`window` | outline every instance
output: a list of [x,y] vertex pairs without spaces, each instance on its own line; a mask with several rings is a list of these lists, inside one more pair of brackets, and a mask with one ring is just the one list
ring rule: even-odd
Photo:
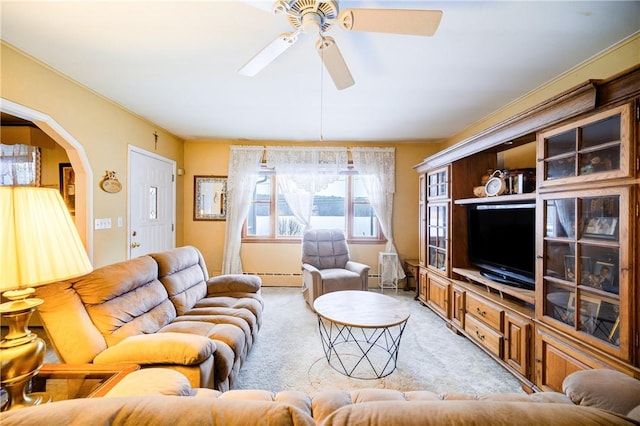
[[40,186],[40,148],[21,144],[10,145],[0,144],[0,185],[21,185]]
[[272,195],[275,184],[275,180],[270,176],[263,176],[256,184],[251,203],[250,209],[245,226],[244,234],[248,237],[264,237],[268,238],[273,235],[270,217],[273,209],[272,204]]
[[[383,241],[380,230],[379,224],[360,179],[357,175],[342,175],[314,195],[310,224],[312,228],[337,228],[343,230],[350,241],[371,242],[378,242]],[[261,176],[255,188],[249,212],[242,237],[245,242],[270,240],[283,241],[299,240],[305,227],[295,216],[277,185],[277,175]]]

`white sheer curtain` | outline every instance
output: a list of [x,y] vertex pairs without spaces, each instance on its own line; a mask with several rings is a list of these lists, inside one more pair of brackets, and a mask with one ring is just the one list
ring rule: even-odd
[[0,185],[11,185],[40,186],[41,170],[41,156],[39,147],[20,144],[15,144],[11,145],[5,144],[0,144]]
[[267,165],[274,168],[277,175],[278,186],[296,219],[307,229],[309,228],[313,205],[314,194],[339,178],[339,171],[347,166],[348,158],[347,149],[338,147],[297,147],[288,146],[284,147],[267,147]]
[[231,146],[229,165],[229,173],[227,183],[227,221],[222,268],[222,274],[238,274],[243,272],[240,256],[242,229],[243,224],[248,214],[254,189],[258,179],[264,147],[260,146]]
[[[398,254],[394,244],[392,221],[393,217],[393,200],[395,189],[395,148],[376,148],[354,147],[351,150],[353,165],[357,171],[379,222],[383,233],[387,240],[385,251]],[[405,278],[405,274],[399,259],[396,266],[397,279]]]

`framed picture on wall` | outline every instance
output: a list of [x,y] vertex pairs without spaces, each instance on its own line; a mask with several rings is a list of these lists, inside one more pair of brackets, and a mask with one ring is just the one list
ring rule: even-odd
[[75,215],[75,173],[71,164],[72,163],[59,163],[59,188],[63,199],[71,215]]

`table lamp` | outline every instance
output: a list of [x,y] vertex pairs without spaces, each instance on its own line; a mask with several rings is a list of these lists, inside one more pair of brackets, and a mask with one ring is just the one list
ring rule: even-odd
[[35,287],[89,273],[92,268],[73,221],[57,189],[25,186],[0,186],[0,222],[2,226],[0,233],[0,292],[9,301],[0,305],[0,314],[4,325],[8,325],[8,333],[0,343],[0,356],[1,370],[0,385],[6,392],[6,401],[2,407],[2,411],[39,404],[48,401],[48,396],[40,394],[27,394],[26,389],[30,380],[36,376],[43,364],[46,348],[44,341],[28,329],[28,322],[36,307],[44,302],[40,299],[31,297],[35,292]]

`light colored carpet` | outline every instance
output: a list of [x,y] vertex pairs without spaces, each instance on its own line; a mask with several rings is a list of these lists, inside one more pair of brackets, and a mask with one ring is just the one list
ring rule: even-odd
[[524,393],[516,379],[491,358],[467,339],[450,331],[436,314],[413,299],[414,292],[385,290],[384,294],[397,298],[410,305],[411,313],[401,341],[396,371],[384,378],[371,380],[355,379],[344,376],[329,366],[323,352],[318,329],[317,317],[305,302],[299,288],[281,287],[263,287],[265,306],[262,327],[250,353],[240,371],[234,389],[298,390],[312,394],[320,390],[335,389],[384,388],[402,390],[429,390],[435,392],[463,392],[467,393],[510,392]]

